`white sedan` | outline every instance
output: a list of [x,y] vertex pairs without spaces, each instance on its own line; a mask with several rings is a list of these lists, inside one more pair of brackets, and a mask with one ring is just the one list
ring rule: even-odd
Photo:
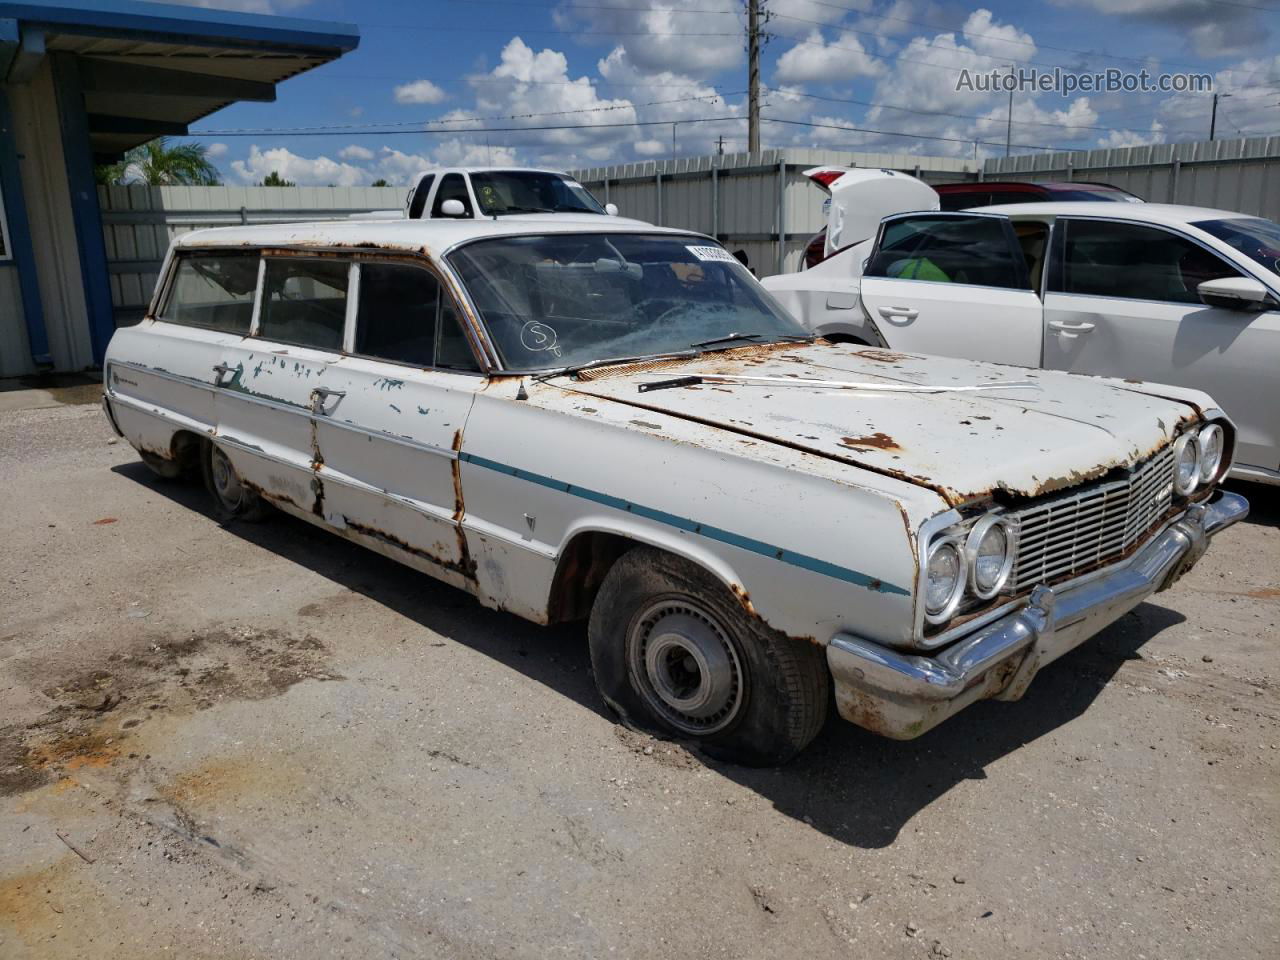
[[886,217],[868,257],[865,248],[845,252],[805,272],[769,278],[764,283],[809,329],[830,338],[905,350],[1193,387],[1213,394],[1240,429],[1234,476],[1280,484],[1280,391],[1276,374],[1280,353],[1280,224],[1228,211],[1176,205],[1061,202],[995,206],[954,213],[931,211]]

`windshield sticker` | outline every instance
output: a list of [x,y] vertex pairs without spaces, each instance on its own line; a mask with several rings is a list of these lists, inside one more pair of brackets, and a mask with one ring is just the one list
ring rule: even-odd
[[720,247],[710,246],[687,246],[686,249],[701,261],[737,263],[736,259],[726,250]]
[[537,352],[548,351],[558,357],[561,353],[561,349],[557,344],[558,335],[555,329],[544,323],[532,320],[525,323],[521,331],[520,337],[522,346],[529,352]]

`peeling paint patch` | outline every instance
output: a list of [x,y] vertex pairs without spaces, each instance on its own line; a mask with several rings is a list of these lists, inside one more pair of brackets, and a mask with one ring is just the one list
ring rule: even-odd
[[388,378],[383,377],[375,380],[373,385],[380,390],[402,389],[405,383],[404,380]]
[[901,449],[900,445],[885,433],[878,431],[867,436],[859,437],[845,437],[840,441],[844,445],[856,449],[866,449],[870,448],[886,450]]

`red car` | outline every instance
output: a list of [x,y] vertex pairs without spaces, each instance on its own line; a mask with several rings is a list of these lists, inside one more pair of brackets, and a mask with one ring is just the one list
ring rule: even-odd
[[[953,211],[993,205],[1046,201],[1096,201],[1143,202],[1142,198],[1120,188],[1102,183],[1081,181],[1048,182],[974,181],[934,185],[934,189],[940,197],[940,208],[944,211]],[[804,266],[810,268],[824,260],[826,228],[812,238],[805,249]]]

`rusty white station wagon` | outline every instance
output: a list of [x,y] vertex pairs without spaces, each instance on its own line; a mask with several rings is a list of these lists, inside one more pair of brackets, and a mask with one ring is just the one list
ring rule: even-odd
[[201,473],[221,517],[255,519],[270,504],[473,593],[482,603],[542,623],[585,619],[595,679],[605,700],[628,724],[697,742],[711,755],[753,764],[781,763],[807,745],[825,721],[831,690],[843,718],[893,738],[914,738],[979,698],[1020,699],[1037,671],[1175,580],[1200,558],[1210,537],[1248,512],[1243,498],[1217,488],[1231,461],[1236,431],[1208,397],[1193,391],[833,344],[810,337],[724,248],[708,237],[638,224],[547,221],[379,221],[218,229],[184,234],[171,249],[146,320],[116,333],[107,355],[105,409],[114,426],[161,476]]

